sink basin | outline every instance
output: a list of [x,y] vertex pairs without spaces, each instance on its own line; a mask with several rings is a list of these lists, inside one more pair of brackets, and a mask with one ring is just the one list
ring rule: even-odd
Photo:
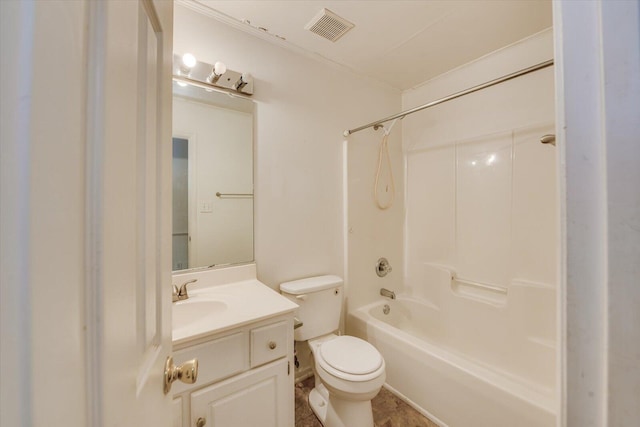
[[174,330],[192,326],[199,323],[207,321],[210,318],[227,310],[228,306],[225,302],[214,300],[189,299],[172,304],[172,325]]
[[[264,319],[291,312],[298,306],[294,303],[260,282],[256,279],[250,279],[221,284],[205,283],[189,292],[189,298],[172,304],[172,344],[179,349],[191,341],[216,334]],[[218,274],[226,273],[227,269],[217,270]],[[183,277],[176,281],[184,282],[187,278]]]

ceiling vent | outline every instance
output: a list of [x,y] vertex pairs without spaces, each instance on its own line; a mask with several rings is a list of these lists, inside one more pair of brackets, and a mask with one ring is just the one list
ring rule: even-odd
[[330,41],[335,42],[356,25],[339,16],[324,7],[304,28]]

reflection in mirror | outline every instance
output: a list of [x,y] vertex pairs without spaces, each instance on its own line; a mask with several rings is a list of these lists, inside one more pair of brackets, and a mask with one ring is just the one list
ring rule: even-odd
[[253,101],[192,86],[181,86],[174,82],[173,95],[173,271],[180,270],[248,262],[253,261]]

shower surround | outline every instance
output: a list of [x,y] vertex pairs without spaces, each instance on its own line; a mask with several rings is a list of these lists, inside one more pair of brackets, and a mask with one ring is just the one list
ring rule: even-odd
[[[419,409],[451,427],[464,426],[472,418],[480,425],[554,426],[557,403],[556,299],[558,230],[556,147],[539,143],[544,134],[554,134],[554,69],[550,67],[409,116],[402,121],[402,163],[396,171],[404,170],[402,212],[379,213],[370,203],[363,206],[362,183],[369,177],[362,174],[361,145],[349,146],[349,301],[348,332],[369,339],[384,355],[388,368],[388,384]],[[552,33],[549,29],[443,75],[403,94],[403,107],[407,109],[549,59],[553,57]],[[377,278],[370,264],[379,256],[387,256],[396,269],[386,278]],[[381,287],[395,291],[399,300],[391,302],[377,295]],[[390,315],[383,315],[383,304],[391,305]],[[358,224],[370,224],[364,231]]]

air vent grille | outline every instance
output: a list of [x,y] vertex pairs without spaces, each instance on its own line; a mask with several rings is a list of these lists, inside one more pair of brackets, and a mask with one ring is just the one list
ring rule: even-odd
[[355,26],[354,24],[341,17],[326,8],[320,11],[304,28],[328,40],[335,42]]

